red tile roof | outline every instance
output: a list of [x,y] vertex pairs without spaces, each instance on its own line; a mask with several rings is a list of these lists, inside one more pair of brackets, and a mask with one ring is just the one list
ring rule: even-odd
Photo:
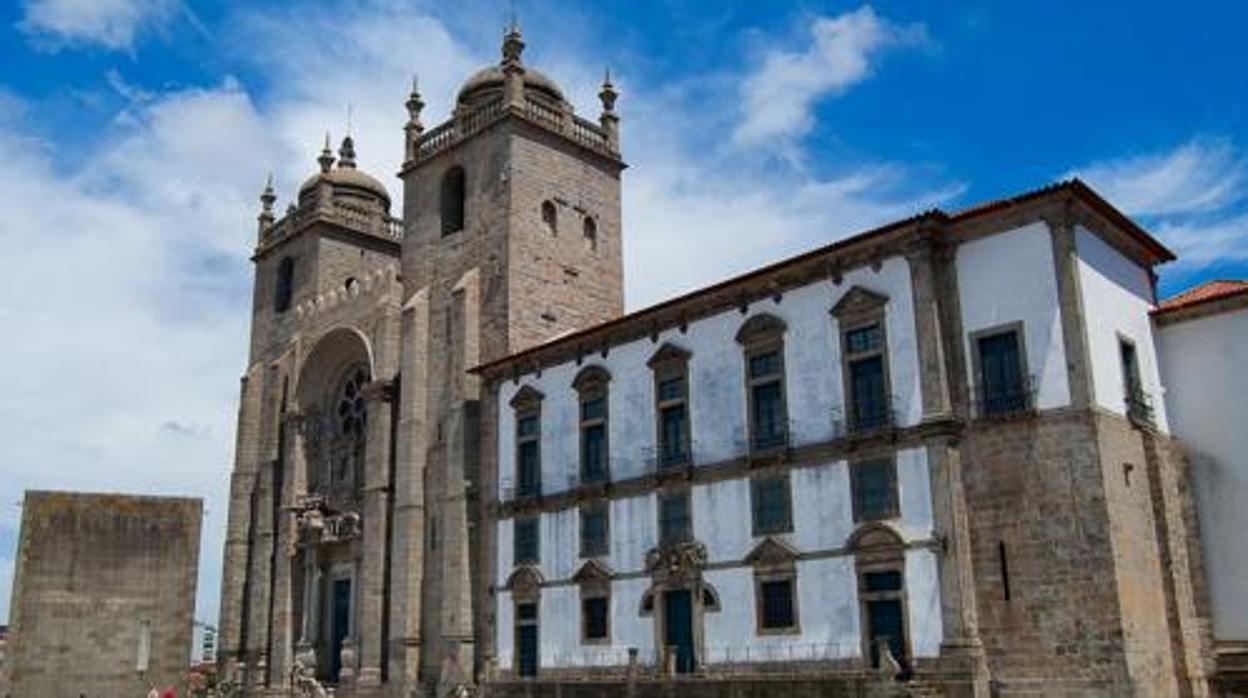
[[1177,310],[1243,293],[1248,295],[1248,280],[1212,280],[1166,299],[1160,304],[1155,312],[1163,313]]

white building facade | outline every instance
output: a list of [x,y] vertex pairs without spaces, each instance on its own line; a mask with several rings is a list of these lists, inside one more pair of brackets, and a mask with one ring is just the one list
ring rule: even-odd
[[1248,528],[1248,514],[1243,503],[1248,500],[1248,430],[1232,426],[1248,396],[1248,304],[1248,281],[1213,281],[1167,301],[1153,314],[1159,337],[1160,362],[1166,387],[1166,400],[1175,434],[1184,441],[1192,464],[1192,480],[1199,516],[1201,540],[1215,644],[1215,657],[1223,689],[1232,696],[1248,690],[1248,550],[1243,534]]
[[[1040,596],[1074,580],[1053,578],[1046,552],[983,537],[979,498],[1023,508],[1027,493],[997,494],[996,470],[1018,470],[1036,444],[1072,438],[1061,424],[1076,413],[1087,414],[1089,441],[1111,441],[1113,432],[1166,440],[1150,311],[1154,306],[1152,266],[1170,254],[1077,183],[958,215],[937,214],[888,226],[481,367],[487,390],[481,483],[488,660],[499,680],[598,678],[658,674],[734,675],[782,670],[855,671],[894,667],[900,677],[961,671],[968,682],[1037,649],[1011,645],[1014,631],[997,625],[996,595],[1016,614],[1027,592],[1011,591],[1010,566],[1018,565],[1015,587],[1036,580]],[[1167,627],[1121,630],[1169,603],[1158,596],[1137,608],[1117,603],[1107,621],[1125,636],[1119,684],[1187,681],[1144,677],[1148,671],[1175,672],[1170,659],[1127,659]],[[1157,558],[1135,559],[1125,543],[1102,560],[1116,576],[1136,566],[1159,578],[1166,574]],[[1131,522],[1153,504],[1127,500],[1102,512],[1108,538],[1118,517]],[[1099,477],[1117,456],[1106,443],[1088,461],[1088,477]],[[1055,459],[1030,462],[1041,469],[1061,466]]]

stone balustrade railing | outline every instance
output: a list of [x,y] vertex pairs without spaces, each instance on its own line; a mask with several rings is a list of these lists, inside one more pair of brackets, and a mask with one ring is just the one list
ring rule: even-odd
[[[606,131],[596,123],[576,116],[540,100],[527,97],[520,109],[512,112],[526,120],[556,133],[563,135],[579,144],[604,154],[617,155],[613,150]],[[457,116],[423,134],[416,146],[416,161],[422,161],[435,156],[482,130],[502,118],[507,112],[503,101],[499,99],[485,104],[464,115]]]
[[290,211],[263,232],[258,247],[262,249],[272,246],[302,228],[307,223],[317,219],[337,224],[346,228],[396,242],[401,243],[404,237],[404,225],[401,219],[341,201],[334,201],[327,210],[312,204]]

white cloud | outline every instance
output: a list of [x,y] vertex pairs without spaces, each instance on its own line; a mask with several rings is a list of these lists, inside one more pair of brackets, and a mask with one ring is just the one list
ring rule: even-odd
[[1162,216],[1210,212],[1225,208],[1243,197],[1248,160],[1228,139],[1195,138],[1169,151],[1139,155],[1094,163],[1067,174],[1081,177],[1128,214],[1143,216]]
[[923,24],[897,25],[881,17],[868,5],[835,17],[816,17],[809,30],[810,45],[800,50],[776,48],[766,52],[759,67],[745,78],[741,88],[742,118],[732,137],[739,144],[786,144],[808,132],[814,125],[813,107],[816,101],[823,97],[840,95],[854,85],[870,77],[877,61],[889,49],[927,45],[931,42]]
[[96,45],[113,50],[126,50],[131,48],[138,33],[145,28],[162,28],[176,16],[182,7],[181,0],[26,0],[23,18],[17,26],[40,46],[54,50],[65,46]]
[[1169,150],[1100,161],[1069,172],[1066,176],[1079,176],[1126,213],[1140,218],[1178,257],[1173,273],[1181,277],[1217,263],[1248,262],[1248,214],[1245,210],[1245,187],[1248,183],[1248,156],[1229,138],[1196,137]]
[[[114,490],[203,496],[209,513],[204,530],[201,608],[215,609],[229,456],[232,446],[234,401],[246,347],[247,255],[259,178],[248,163],[254,157],[278,158],[250,98],[234,86],[166,93],[118,127],[106,146],[79,171],[61,172],[53,165],[54,146],[0,128],[0,210],[22,212],[0,219],[0,245],[11,262],[0,280],[0,320],[6,325],[6,361],[0,364],[0,379],[11,399],[0,401],[0,531],[17,528],[21,490],[32,488]],[[5,564],[0,587],[7,586],[11,569]],[[6,611],[9,597],[0,597],[0,611]]]
[[1239,214],[1211,221],[1164,221],[1157,225],[1155,231],[1159,238],[1173,249],[1178,257],[1180,265],[1191,268],[1203,268],[1216,263],[1248,263],[1248,214]]
[[[340,136],[348,101],[354,105],[355,134],[362,166],[387,184],[396,203],[401,193],[394,178],[402,153],[403,104],[413,70],[420,73],[428,127],[447,117],[458,85],[477,67],[497,60],[497,33],[475,44],[447,28],[453,26],[398,1],[330,9],[305,5],[246,13],[232,41],[271,83],[262,100],[251,97],[256,87],[231,80],[206,88],[158,92],[112,76],[113,86],[130,97],[100,149],[73,171],[58,170],[57,144],[33,140],[0,121],[0,209],[22,213],[0,219],[0,243],[9,263],[0,279],[0,318],[9,329],[0,382],[14,399],[0,402],[0,531],[16,529],[19,511],[11,505],[26,488],[100,489],[197,495],[207,497],[199,606],[203,618],[215,617],[239,376],[245,367],[256,196],[267,169],[278,175],[279,210],[310,173],[326,126]],[[892,163],[871,162],[822,179],[780,164],[759,163],[750,150],[720,143],[732,124],[710,122],[683,85],[633,79],[624,65],[621,74],[624,149],[631,166],[624,176],[626,276],[629,307],[638,307],[958,196],[962,187],[938,173]],[[559,80],[587,116],[595,115],[601,55],[558,39],[559,28],[539,29],[528,36],[531,62]],[[735,79],[698,96],[724,108],[737,102]],[[12,569],[0,562],[0,591]],[[7,615],[8,594],[1,594],[0,619]],[[10,99],[13,114],[26,107]]]

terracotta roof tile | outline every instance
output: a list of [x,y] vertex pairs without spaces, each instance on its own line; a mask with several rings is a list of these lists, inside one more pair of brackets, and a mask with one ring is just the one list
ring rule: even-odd
[[1248,293],[1248,280],[1224,280],[1209,281],[1180,293],[1165,300],[1160,304],[1155,312],[1168,312],[1242,293]]

